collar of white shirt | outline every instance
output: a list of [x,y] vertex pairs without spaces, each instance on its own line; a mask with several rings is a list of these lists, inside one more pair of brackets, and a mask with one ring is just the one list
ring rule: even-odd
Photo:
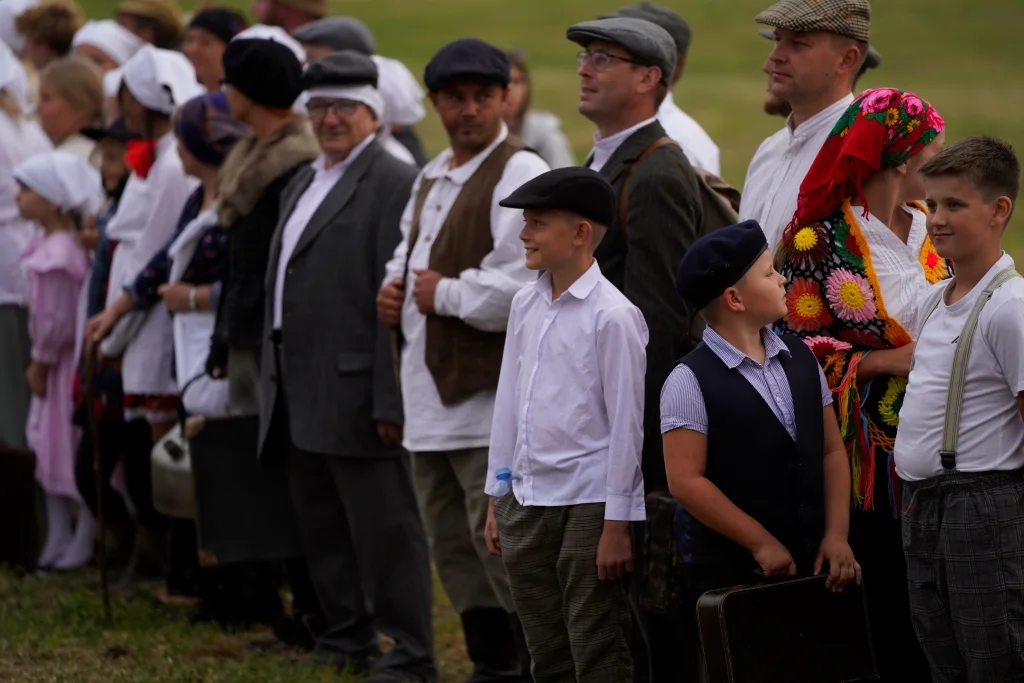
[[[590,267],[563,293],[570,295],[579,300],[583,300],[587,298],[601,279],[601,272],[598,264],[595,259]],[[534,288],[535,294],[543,297],[550,304],[553,291],[551,273],[546,271],[543,276],[539,278]]]
[[325,154],[321,153],[312,163],[312,168],[318,177],[323,174],[333,174],[340,178],[344,173],[346,169],[352,165],[359,156],[376,138],[376,134],[371,134],[354,148],[352,150],[346,159],[327,168],[327,159]]
[[455,168],[450,168],[453,152],[450,147],[442,152],[423,169],[423,176],[432,180],[443,178],[459,186],[465,184],[480,166],[499,145],[506,140],[509,134],[507,127],[503,122],[498,135],[490,145],[467,162]]
[[792,113],[787,119],[786,128],[793,137],[805,137],[818,131],[824,125],[834,125],[835,121],[841,114],[855,100],[851,92],[844,97],[808,119],[799,126],[795,126]]
[[634,133],[640,129],[657,121],[658,117],[654,116],[620,132],[602,138],[598,133],[594,133],[594,147],[589,167],[598,171],[603,167],[618,148],[623,143]]

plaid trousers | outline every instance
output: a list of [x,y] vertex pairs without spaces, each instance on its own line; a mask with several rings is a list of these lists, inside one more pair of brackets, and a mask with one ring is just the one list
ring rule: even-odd
[[1012,683],[1024,681],[1024,472],[955,473],[945,474],[928,480],[904,484],[902,526],[903,546],[907,561],[912,622],[930,666],[934,683]]
[[603,531],[605,506],[601,503],[555,507],[521,506],[511,493],[496,501],[495,510],[504,561],[510,581],[511,592],[524,630],[533,665],[532,672],[535,683],[633,683],[633,665],[630,650],[631,617],[625,581],[599,581],[597,573],[597,548]]

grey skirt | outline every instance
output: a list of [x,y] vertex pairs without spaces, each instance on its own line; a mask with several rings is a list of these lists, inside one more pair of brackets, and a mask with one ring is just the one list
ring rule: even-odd
[[31,346],[28,331],[28,313],[26,308],[12,304],[0,305],[0,450],[8,449],[17,450],[26,448],[26,425],[30,398],[30,394],[25,377],[26,370],[31,360]]

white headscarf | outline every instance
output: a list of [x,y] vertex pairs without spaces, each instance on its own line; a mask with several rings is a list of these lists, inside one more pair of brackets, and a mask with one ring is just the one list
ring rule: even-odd
[[305,50],[300,43],[280,27],[261,24],[257,24],[243,30],[232,38],[232,40],[255,39],[263,39],[277,42],[289,48],[295,55],[301,64],[304,64],[306,60],[306,54]]
[[425,110],[422,104],[424,93],[415,77],[403,63],[397,60],[373,54],[372,58],[378,69],[378,89],[385,103],[385,112],[381,123],[386,126],[396,125],[403,126],[415,125],[425,117]]
[[21,62],[6,43],[0,42],[0,89],[7,93],[18,106],[25,115],[31,111],[31,105],[29,101],[29,89],[27,75]]
[[172,115],[176,107],[206,92],[198,82],[194,68],[185,56],[179,52],[162,49],[146,44],[121,69],[121,80],[135,98],[146,108],[168,115]]
[[42,0],[0,0],[0,40],[7,44],[16,54],[20,54],[24,47],[25,38],[17,32],[15,25],[16,20],[22,13],[40,3]]
[[[102,51],[114,62],[119,66],[123,65],[142,47],[143,43],[137,36],[123,27],[113,20],[104,20],[100,21],[89,21],[76,32],[72,42],[72,47],[80,45],[90,45]],[[3,3],[9,0],[0,0]]]
[[76,211],[87,214],[96,212],[101,207],[103,191],[100,174],[92,165],[77,155],[60,151],[53,151],[31,157],[14,168],[14,177],[19,181],[65,212]]

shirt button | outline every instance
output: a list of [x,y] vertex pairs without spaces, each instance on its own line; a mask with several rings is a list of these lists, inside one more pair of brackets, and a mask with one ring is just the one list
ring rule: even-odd
[[798,467],[802,466],[802,458],[798,458],[796,462],[796,463]]

